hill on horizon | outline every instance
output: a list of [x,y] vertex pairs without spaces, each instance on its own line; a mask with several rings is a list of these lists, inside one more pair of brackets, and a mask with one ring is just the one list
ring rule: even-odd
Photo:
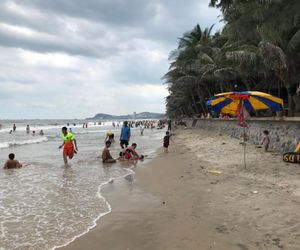
[[125,115],[113,115],[101,113],[96,114],[95,116],[91,118],[86,118],[90,120],[98,119],[102,120],[121,119],[161,119],[166,117],[166,115],[161,113],[146,112],[142,112],[140,113],[131,114]]

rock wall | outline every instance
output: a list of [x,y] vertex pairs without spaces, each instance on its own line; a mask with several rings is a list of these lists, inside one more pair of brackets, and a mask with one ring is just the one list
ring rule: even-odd
[[[252,119],[247,121],[248,127],[246,130],[250,143],[260,143],[264,130],[268,130],[270,134],[269,135],[271,140],[270,145],[270,149],[280,152],[289,152],[294,151],[298,142],[300,138],[300,121],[296,120],[272,120]],[[199,128],[204,129],[209,131],[213,131],[220,134],[226,134],[236,138],[240,138],[243,132],[243,128],[239,127],[236,120],[230,119],[190,119],[186,120],[187,126],[193,128]]]

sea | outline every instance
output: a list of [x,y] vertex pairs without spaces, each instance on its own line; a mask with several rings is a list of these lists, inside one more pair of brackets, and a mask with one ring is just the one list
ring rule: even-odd
[[[118,143],[122,122],[116,121],[95,121],[73,120],[0,120],[1,127],[0,132],[0,166],[4,165],[9,153],[14,153],[17,160],[26,165],[19,169],[4,169],[0,167],[0,250],[20,249],[41,250],[54,249],[66,245],[87,232],[96,225],[96,221],[101,217],[111,212],[112,208],[101,193],[101,187],[107,184],[114,185],[113,179],[123,178],[134,173],[132,168],[139,167],[156,156],[157,149],[162,146],[162,141],[165,131],[156,129],[146,129],[141,137],[139,128],[131,128],[132,135],[131,142],[137,142],[137,150],[140,154],[147,155],[144,162],[140,162],[135,167],[128,163],[117,163],[106,166],[102,164],[101,155],[107,131],[115,132],[116,141],[111,148],[111,153],[114,157],[118,156],[121,149]],[[70,167],[63,166],[62,149],[57,148],[62,144],[61,131],[62,126],[67,126],[73,133],[77,141],[79,152],[70,162]],[[30,125],[31,133],[26,135],[26,125]],[[16,127],[16,131],[10,134],[14,123]],[[83,123],[88,123],[87,128],[83,128]],[[39,130],[43,130],[44,135],[39,135]],[[31,134],[34,129],[35,135]],[[115,127],[111,125],[115,122]]]

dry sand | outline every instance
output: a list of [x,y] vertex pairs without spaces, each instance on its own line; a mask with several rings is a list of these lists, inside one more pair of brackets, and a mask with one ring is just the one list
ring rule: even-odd
[[[215,249],[222,250],[287,249],[296,250],[300,249],[300,170],[299,165],[288,164],[283,162],[280,155],[258,149],[251,145],[247,145],[247,169],[243,165],[243,147],[237,140],[224,135],[209,133],[203,130],[177,130],[174,138],[175,144],[171,146],[169,154],[160,153],[158,157],[146,165],[139,165],[135,170],[136,174],[107,185],[102,192],[112,206],[113,212],[100,219],[97,226],[88,233],[62,249],[117,250],[197,250]],[[210,173],[210,170],[219,170],[218,174]]]

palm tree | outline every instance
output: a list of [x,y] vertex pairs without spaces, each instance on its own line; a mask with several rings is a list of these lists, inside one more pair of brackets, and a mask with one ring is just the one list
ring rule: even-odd
[[300,63],[300,56],[299,52],[300,44],[300,16],[298,11],[300,7],[300,2],[296,0],[285,1],[281,0],[263,0],[246,1],[238,0],[234,1],[212,0],[210,5],[214,7],[220,8],[227,23],[224,29],[224,34],[228,36],[231,41],[241,41],[245,43],[245,48],[232,53],[237,61],[243,62],[249,54],[248,45],[252,46],[252,52],[253,52],[253,46],[258,48],[258,53],[252,53],[253,58],[258,59],[262,62],[265,75],[269,75],[271,72],[281,81],[287,89],[289,106],[289,115],[293,115],[295,111],[300,112],[300,99],[295,93],[295,86],[300,82],[298,70]]

